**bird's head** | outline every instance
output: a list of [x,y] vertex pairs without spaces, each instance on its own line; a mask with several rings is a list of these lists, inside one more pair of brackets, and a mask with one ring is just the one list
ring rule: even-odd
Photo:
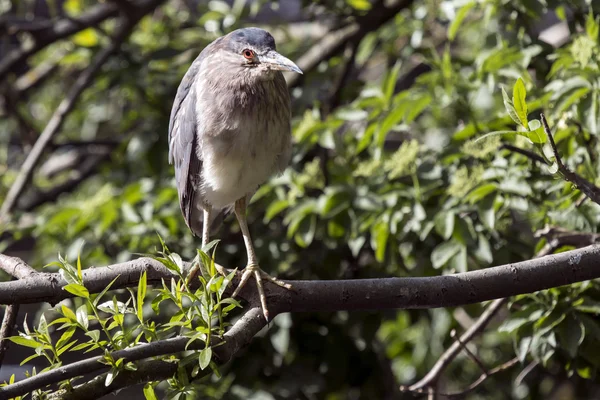
[[221,46],[224,55],[229,63],[237,65],[245,72],[252,75],[269,79],[273,77],[275,72],[280,71],[290,71],[302,74],[302,72],[296,64],[276,51],[276,47],[274,39],[270,33],[260,28],[242,28],[234,31],[225,36]]

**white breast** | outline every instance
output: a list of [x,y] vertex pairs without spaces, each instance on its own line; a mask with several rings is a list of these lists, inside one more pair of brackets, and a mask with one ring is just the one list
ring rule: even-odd
[[[277,161],[280,154],[276,149],[280,146],[275,146],[275,151],[269,151],[268,141],[260,139],[264,136],[255,132],[245,131],[236,136],[235,145],[230,147],[228,143],[219,143],[220,138],[210,138],[211,144],[205,143],[203,150],[202,193],[204,200],[215,208],[220,209],[227,207],[246,195],[251,194],[272,175],[277,171]],[[278,141],[276,137],[272,137],[271,143]]]
[[[219,80],[212,75],[197,80],[203,84],[198,87],[196,110],[198,118],[197,154],[202,163],[198,201],[218,209],[229,207],[237,200],[252,193],[272,175],[282,171],[288,163],[291,153],[290,110],[290,100],[283,76],[278,72],[269,80],[258,79],[253,73],[231,77],[226,74],[233,73],[216,65],[205,65],[202,70],[223,71]],[[208,57],[204,64],[218,63],[218,58]]]

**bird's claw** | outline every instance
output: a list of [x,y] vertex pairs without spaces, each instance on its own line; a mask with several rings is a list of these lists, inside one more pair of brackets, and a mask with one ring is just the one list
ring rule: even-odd
[[261,304],[263,315],[268,323],[270,320],[269,312],[267,307],[266,296],[263,287],[263,279],[268,281],[288,290],[292,290],[292,285],[291,285],[269,275],[265,272],[256,264],[249,264],[245,269],[240,280],[240,282],[231,296],[235,298],[239,292],[246,284],[252,275],[254,275]]

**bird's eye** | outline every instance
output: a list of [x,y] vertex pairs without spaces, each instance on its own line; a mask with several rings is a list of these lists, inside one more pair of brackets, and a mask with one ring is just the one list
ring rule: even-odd
[[251,60],[253,59],[255,54],[254,51],[253,51],[249,49],[246,49],[241,52],[246,59]]

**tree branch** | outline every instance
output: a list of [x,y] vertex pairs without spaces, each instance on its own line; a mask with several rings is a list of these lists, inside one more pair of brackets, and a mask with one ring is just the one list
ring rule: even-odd
[[558,170],[565,179],[566,180],[572,183],[582,192],[597,204],[600,204],[600,188],[596,186],[581,176],[573,172],[567,167],[564,165],[558,152],[557,146],[551,132],[544,114],[541,114],[540,117],[544,130],[549,140],[558,166]]
[[71,173],[72,176],[67,180],[45,191],[37,191],[30,196],[28,196],[21,202],[19,202],[19,209],[23,211],[30,211],[43,204],[54,201],[62,194],[73,191],[83,182],[98,172],[99,168],[104,162],[110,158],[110,152],[107,148],[104,154],[90,156],[77,166]]
[[547,164],[546,160],[541,156],[531,151],[524,149],[520,148],[510,144],[506,143],[502,144],[500,148],[503,149],[507,150],[511,152],[520,154],[530,159],[535,162],[538,162],[543,164]]
[[[139,13],[125,15],[116,29],[115,37],[109,45],[98,53],[88,68],[82,72],[69,92],[59,105],[28,155],[15,181],[11,187],[0,209],[0,220],[6,218],[13,209],[20,195],[31,178],[34,169],[40,159],[43,152],[62,125],[66,117],[74,107],[79,96],[92,82],[95,75],[110,56],[117,50],[141,17],[148,13],[164,0],[148,0],[140,5]],[[0,76],[2,73],[2,68],[0,64]]]
[[[510,368],[519,362],[518,358],[516,357],[488,371],[481,374],[479,378],[464,389],[460,391],[449,393],[437,393],[437,394],[446,398],[453,399],[464,399],[466,395],[474,390],[486,380],[491,376],[495,374],[506,370]],[[420,394],[431,394],[431,388],[428,390],[422,388],[414,390],[412,390],[405,388],[401,388],[402,391]]]
[[[503,298],[593,279],[600,278],[600,269],[596,267],[600,261],[600,245],[593,245],[584,248],[510,264],[479,270],[449,275],[428,277],[363,279],[355,280],[306,281],[287,281],[295,288],[292,292],[273,285],[267,285],[266,290],[270,307],[274,313],[355,310],[372,310],[418,308],[450,307]],[[136,287],[141,273],[147,271],[148,284],[158,284],[163,279],[169,279],[174,276],[160,262],[150,258],[140,258],[128,262],[97,268],[87,268],[83,273],[84,283],[90,293],[99,293],[116,277],[113,288]],[[54,304],[73,295],[61,289],[67,284],[58,273],[38,273],[23,279],[0,283],[0,304],[48,302]],[[255,287],[249,282],[247,287],[239,293],[241,297],[251,302],[255,300]],[[10,272],[11,261],[7,264],[5,255],[0,261],[0,268]]]
[[16,320],[19,310],[19,304],[12,304],[5,307],[5,312],[0,330],[0,368],[3,363],[4,357],[8,349],[10,342],[6,338],[12,335],[12,330],[15,325]]
[[84,29],[96,26],[109,18],[116,16],[118,14],[119,8],[117,4],[112,2],[108,2],[94,6],[88,11],[77,17],[62,18],[55,22],[48,21],[36,31],[34,42],[14,50],[4,56],[0,63],[0,80],[4,79],[7,73],[16,65],[23,62],[29,57],[51,44],[74,34]]
[[426,376],[414,384],[407,388],[400,388],[404,391],[417,391],[426,387],[437,381],[445,369],[456,357],[462,349],[463,343],[467,343],[483,330],[500,309],[504,307],[508,299],[497,299],[486,309],[475,323],[465,332],[461,335],[459,340],[453,342],[451,346],[446,350]]
[[[391,20],[397,14],[401,11],[411,6],[414,0],[395,0],[387,2],[380,1],[366,15],[356,18],[356,22],[333,31],[324,36],[323,39],[311,47],[303,56],[298,59],[296,63],[305,73],[311,70],[317,66],[322,62],[341,52],[349,42],[355,43],[359,43],[366,34],[375,30]],[[288,87],[294,87],[301,82],[302,76],[297,74],[291,74],[286,77]]]
[[[535,291],[600,277],[600,270],[596,267],[600,261],[600,245],[593,245],[585,248],[487,269],[445,276],[414,278],[393,278],[322,281],[289,281],[295,290],[289,291],[270,284],[266,287],[270,309],[275,313],[286,312],[352,310],[376,310],[398,308],[423,308],[455,306]],[[27,273],[28,269],[20,260],[5,256],[0,256],[0,269],[24,277],[16,281],[0,283],[0,303],[32,303],[44,301],[54,303],[72,295],[62,289],[67,283],[56,273]],[[98,268],[90,268],[83,271],[84,284],[92,294],[99,292],[116,277],[113,289],[137,286],[141,272],[146,271],[149,285],[172,277],[171,272],[159,262],[150,258],[141,258],[129,262]],[[250,282],[248,287],[241,291],[241,297],[249,301],[252,306],[225,336],[226,344],[215,347],[215,355],[219,362],[226,362],[254,336],[266,323],[261,316],[254,288]],[[64,366],[6,387],[0,391],[0,399],[24,393],[64,379],[107,367],[97,362],[99,358],[93,358]],[[113,357],[132,361],[165,354],[177,353],[185,349],[188,338],[178,337],[115,352]],[[495,312],[502,307],[506,300],[496,300],[461,338],[462,343],[466,343],[487,324]],[[426,378],[409,388],[415,391],[427,385],[461,348],[460,342],[455,342]],[[185,263],[184,268],[189,268],[189,263]]]
[[18,279],[23,279],[31,277],[39,273],[31,267],[18,257],[11,257],[1,254],[0,255],[0,268],[8,274]]
[[[2,400],[21,395],[57,382],[100,370],[105,370],[110,367],[99,362],[104,356],[96,356],[41,373],[8,386],[0,387],[0,400]],[[247,309],[243,315],[224,336],[222,341],[215,337],[214,358],[220,363],[224,363],[230,360],[238,351],[249,343],[252,339],[266,324],[262,316],[262,311],[260,307],[253,307]],[[111,354],[114,359],[124,358],[124,362],[135,361],[162,355],[177,353],[187,350],[201,350],[205,345],[203,341],[194,341],[188,345],[189,337],[178,336],[174,338],[143,344],[127,349],[116,351]],[[156,379],[169,377],[173,374],[170,369],[166,375],[160,374]],[[75,397],[72,392],[70,397],[62,396],[59,398],[89,398],[78,395]],[[120,388],[112,385],[107,388],[110,393]],[[88,393],[88,388],[84,385],[80,388],[80,392]],[[97,380],[93,385],[104,385],[104,380]],[[126,379],[121,383],[126,384],[130,381]],[[95,399],[99,394],[93,391]],[[137,375],[136,370],[132,375]],[[126,372],[122,371],[120,375]]]

